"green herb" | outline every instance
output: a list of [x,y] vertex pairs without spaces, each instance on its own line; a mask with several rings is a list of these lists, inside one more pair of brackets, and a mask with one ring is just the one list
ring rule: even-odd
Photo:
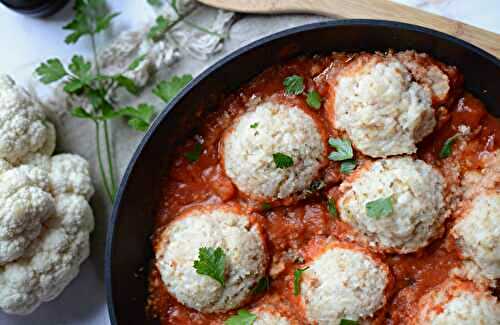
[[264,211],[270,210],[272,207],[270,203],[264,202],[263,204],[262,202],[261,209]]
[[232,316],[225,321],[224,324],[227,325],[252,325],[255,321],[257,318],[257,316],[244,309],[242,309],[238,311],[237,315]]
[[190,75],[186,74],[181,76],[175,76],[168,80],[161,81],[153,90],[153,94],[160,98],[165,102],[169,102],[171,100],[194,78]]
[[305,88],[304,83],[304,79],[301,77],[297,75],[293,75],[284,79],[283,84],[285,88],[285,93],[288,95],[297,95],[301,94],[304,90]]
[[372,218],[377,219],[383,218],[389,216],[393,211],[393,207],[392,198],[390,195],[389,197],[383,198],[368,202],[365,206],[367,215]]
[[460,137],[460,134],[458,133],[453,136],[449,138],[445,141],[441,150],[438,157],[442,159],[450,156],[452,152],[452,146],[456,139]]
[[129,106],[122,108],[118,111],[118,114],[127,118],[128,120],[128,124],[133,128],[139,131],[143,131],[143,132],[147,130],[154,116],[154,107],[148,104],[143,103],[138,105],[137,108]]
[[190,162],[194,162],[198,161],[201,155],[203,148],[201,144],[197,142],[194,146],[192,151],[190,151],[185,153],[185,156]]
[[49,84],[53,82],[57,81],[61,79],[67,75],[67,73],[64,67],[59,59],[49,59],[46,63],[42,63],[35,71],[38,76],[40,81],[45,84]]
[[128,70],[133,70],[137,69],[142,61],[146,58],[146,54],[142,54],[144,55],[141,55],[132,61],[128,67]]
[[345,319],[341,319],[340,323],[338,324],[341,325],[358,325],[358,321],[351,320]]
[[276,168],[283,169],[293,166],[293,159],[289,156],[285,154],[277,152],[279,153],[273,153],[273,159],[276,166]]
[[225,283],[224,277],[225,263],[225,254],[221,247],[214,248],[208,247],[201,247],[199,250],[198,260],[195,260],[193,266],[198,274],[206,275],[212,278],[218,282],[224,287]]
[[[75,0],[74,5],[75,18],[63,28],[70,31],[65,40],[68,45],[78,42],[83,36],[89,36],[93,57],[93,62],[86,61],[81,55],[74,55],[71,61],[66,68],[58,58],[52,58],[39,65],[35,71],[42,83],[47,84],[60,81],[65,92],[74,96],[80,97],[81,101],[90,103],[87,107],[75,107],[71,109],[71,116],[78,118],[86,119],[95,123],[95,132],[96,150],[100,173],[107,197],[113,202],[117,186],[114,167],[111,136],[108,124],[114,118],[122,117],[128,120],[128,124],[134,129],[143,131],[147,130],[153,118],[154,110],[150,104],[142,104],[136,107],[115,108],[112,99],[113,90],[119,88],[123,89],[136,96],[141,90],[132,79],[125,76],[125,72],[137,69],[146,57],[146,53],[141,55],[132,61],[124,72],[113,75],[106,75],[101,73],[96,44],[96,35],[109,27],[112,21],[119,13],[110,13],[105,0]],[[185,75],[180,77],[173,77],[168,81],[162,81],[155,89],[155,94],[166,102],[170,101],[193,77]],[[195,6],[183,13],[178,12],[176,0],[169,3],[179,16],[173,22],[168,22],[166,18],[161,16],[156,19],[156,23],[149,34],[153,37],[161,37],[173,27],[194,12]],[[160,0],[149,0],[152,5],[161,4]],[[197,25],[193,27],[203,31],[205,29]],[[205,31],[214,35],[219,35],[207,30]],[[188,155],[193,159],[197,155]]]
[[260,294],[266,292],[270,287],[270,278],[269,276],[265,276],[259,280],[256,286],[252,290],[254,294]]
[[330,153],[329,158],[330,160],[337,161],[341,161],[351,159],[353,158],[353,150],[350,141],[346,139],[334,138],[329,138],[328,142],[330,146],[335,148],[338,151],[332,152]]
[[256,122],[252,124],[251,123],[250,128],[254,128],[254,129],[258,127],[259,123],[257,122]]
[[321,105],[322,99],[320,95],[317,91],[313,90],[314,91],[310,91],[307,95],[306,101],[309,106],[317,110],[320,109]]
[[163,37],[163,36],[167,31],[171,23],[166,17],[162,16],[158,16],[155,21],[155,23],[150,29],[148,33],[148,36],[151,40],[156,41]]
[[294,295],[297,296],[300,294],[300,280],[303,272],[310,268],[308,267],[307,267],[303,269],[296,269],[294,272]]
[[119,13],[109,13],[107,7],[105,0],[77,0],[74,5],[75,17],[71,22],[63,27],[63,29],[72,31],[66,38],[65,41],[68,44],[76,43],[81,37],[87,35],[92,37],[96,34],[106,29],[110,26],[111,20],[116,17]]
[[309,188],[311,192],[315,192],[318,191],[326,186],[325,182],[321,180],[316,180],[312,182]]
[[340,172],[344,174],[350,174],[356,167],[357,163],[355,159],[350,159],[342,162],[341,163],[340,168]]
[[336,217],[337,215],[337,210],[335,201],[333,199],[329,198],[327,201],[327,209],[329,213],[332,217]]
[[162,4],[162,0],[147,0],[148,3],[152,6],[156,7],[160,7]]

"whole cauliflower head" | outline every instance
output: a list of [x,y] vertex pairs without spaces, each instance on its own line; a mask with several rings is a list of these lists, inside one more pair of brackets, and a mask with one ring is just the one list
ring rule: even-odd
[[14,81],[9,77],[5,75],[0,75],[0,158],[4,159],[13,164],[19,164],[27,154],[38,152],[46,155],[50,155],[54,152],[56,136],[55,129],[52,123],[47,120],[43,111],[39,104],[22,88],[16,85]]
[[10,262],[22,256],[34,239],[38,237],[42,229],[42,223],[55,212],[54,201],[49,191],[49,179],[48,174],[40,168],[33,166],[27,166],[23,165],[6,171],[0,175],[0,265]]
[[[62,154],[52,157],[41,155],[32,155],[31,160],[27,164],[0,174],[0,194],[3,193],[3,187],[7,184],[4,180],[12,171],[24,170],[38,173],[36,179],[40,178],[39,187],[47,196],[52,205],[46,217],[40,217],[38,234],[31,241],[20,257],[0,267],[0,307],[5,312],[13,314],[28,314],[35,310],[41,303],[51,300],[58,296],[62,291],[79,273],[80,264],[89,256],[90,247],[89,236],[94,227],[93,213],[88,201],[94,191],[89,174],[87,162],[79,156],[70,154]],[[34,223],[27,219],[23,225],[30,228]],[[11,189],[9,193],[18,193]],[[12,180],[13,185],[19,182]],[[11,179],[19,179],[18,176]],[[0,163],[0,173],[2,168]]]

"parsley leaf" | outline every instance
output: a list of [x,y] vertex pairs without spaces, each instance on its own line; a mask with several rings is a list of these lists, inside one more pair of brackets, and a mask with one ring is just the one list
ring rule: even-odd
[[224,323],[226,325],[252,325],[257,318],[257,316],[244,309],[242,309],[238,311],[237,315],[234,315],[227,319]]
[[353,150],[350,141],[346,139],[334,138],[329,138],[328,142],[330,146],[335,148],[338,151],[332,152],[331,152],[328,158],[331,160],[336,161],[341,161],[353,158]]
[[109,15],[105,0],[76,0],[74,6],[75,15],[73,20],[62,28],[62,29],[73,31],[66,37],[65,42],[68,44],[76,43],[82,36],[89,35],[93,35],[102,31],[108,28],[112,19],[116,17],[118,13],[110,13]]
[[335,201],[333,199],[329,198],[327,202],[327,209],[329,213],[332,217],[336,217],[337,215],[337,210]]
[[132,79],[128,78],[123,75],[118,75],[114,77],[113,78],[119,86],[123,87],[124,88],[130,93],[134,95],[138,95],[140,92],[139,88]]
[[379,199],[373,201],[367,202],[365,206],[368,217],[370,217],[378,220],[378,219],[389,216],[393,211],[393,205],[391,196],[388,197]]
[[358,321],[351,320],[345,319],[341,319],[340,323],[338,324],[341,325],[358,325]]
[[357,163],[355,159],[350,159],[342,162],[340,168],[340,172],[344,174],[350,174],[356,167]]
[[186,74],[181,76],[174,76],[169,80],[164,80],[159,83],[153,90],[153,94],[160,98],[167,103],[171,100],[194,78],[190,75]]
[[270,210],[272,207],[270,203],[264,202],[263,204],[262,202],[261,209],[264,211]]
[[297,296],[300,294],[300,279],[302,275],[302,273],[306,271],[310,267],[307,267],[303,269],[296,269],[294,272],[294,295]]
[[279,152],[273,154],[273,160],[276,166],[276,168],[283,169],[293,166],[293,159],[289,156],[285,154]]
[[322,99],[320,95],[317,91],[313,90],[314,91],[310,91],[307,95],[306,101],[309,106],[317,110],[320,109]]
[[139,131],[143,131],[143,132],[147,130],[153,118],[155,112],[154,107],[148,104],[139,104],[137,108],[129,106],[122,108],[116,112],[121,116],[125,116],[128,120],[128,124],[133,128]]
[[252,124],[251,123],[250,128],[254,128],[254,129],[258,127],[259,123],[257,122],[256,122]]
[[146,54],[143,54],[133,60],[128,67],[128,70],[134,70],[139,67],[140,63],[146,58]]
[[452,152],[452,146],[456,139],[460,137],[460,134],[458,133],[453,136],[449,138],[445,141],[441,150],[438,157],[442,159],[450,156]]
[[256,286],[252,290],[254,294],[259,294],[267,291],[270,287],[270,278],[269,276],[265,276],[259,280]]
[[83,58],[83,56],[78,55],[74,55],[76,56],[73,56],[71,62],[68,66],[68,69],[77,77],[78,77],[83,84],[88,85],[93,79],[91,68],[91,63]]
[[170,21],[165,17],[160,15],[156,18],[155,23],[150,29],[148,33],[148,36],[151,40],[156,41],[160,39],[165,33],[170,25]]
[[193,266],[198,274],[206,275],[212,278],[218,282],[223,286],[225,285],[224,277],[225,261],[225,254],[220,247],[215,248],[205,247],[201,247],[199,250],[198,260],[195,260]]
[[305,86],[304,85],[304,78],[297,75],[293,75],[284,79],[283,84],[285,88],[285,93],[288,95],[297,95],[301,94],[304,90]]
[[35,71],[38,76],[40,81],[45,84],[49,84],[53,82],[57,81],[61,79],[67,75],[67,73],[64,67],[59,59],[49,59],[44,63],[40,64]]
[[194,146],[193,150],[185,153],[185,157],[191,162],[196,162],[199,158],[202,152],[203,148],[201,144],[197,142]]
[[93,115],[89,113],[81,107],[76,107],[71,111],[71,115],[78,118],[88,119],[95,120],[95,118]]

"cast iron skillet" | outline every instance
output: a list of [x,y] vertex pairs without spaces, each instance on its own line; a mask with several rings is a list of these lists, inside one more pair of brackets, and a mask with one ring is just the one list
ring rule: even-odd
[[196,113],[202,110],[213,108],[221,94],[231,92],[270,66],[281,63],[300,54],[328,53],[334,51],[368,51],[392,49],[398,50],[413,49],[427,53],[448,64],[457,66],[464,75],[466,89],[481,99],[495,116],[500,116],[500,60],[466,42],[442,33],[408,24],[374,20],[339,20],[311,24],[290,29],[261,39],[234,52],[206,70],[186,87],[164,110],[147,133],[134,154],[120,186],[108,228],[106,248],[105,276],[109,314],[112,324],[153,324],[157,323],[146,318],[145,307],[147,292],[147,271],[153,254],[150,239],[152,233],[155,213],[158,202],[161,178],[167,169],[170,154],[175,144],[182,140],[203,122]]

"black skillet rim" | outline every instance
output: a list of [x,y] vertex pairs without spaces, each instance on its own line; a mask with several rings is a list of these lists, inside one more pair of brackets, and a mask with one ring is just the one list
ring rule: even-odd
[[340,26],[379,26],[418,32],[426,34],[456,44],[469,50],[500,67],[500,60],[483,50],[465,41],[450,35],[430,29],[415,25],[392,21],[363,19],[347,19],[343,20],[338,20],[312,23],[284,30],[270,35],[250,43],[238,49],[224,57],[206,69],[201,73],[174,98],[158,116],[141,141],[134,153],[128,165],[121,182],[115,200],[111,216],[108,222],[105,252],[105,282],[107,303],[110,320],[113,325],[117,324],[113,301],[111,278],[111,259],[114,234],[114,227],[117,219],[123,193],[128,183],[129,177],[145,145],[154,134],[159,125],[178,102],[204,79],[224,65],[233,60],[244,53],[280,38],[289,36],[293,34],[324,28],[334,28]]

